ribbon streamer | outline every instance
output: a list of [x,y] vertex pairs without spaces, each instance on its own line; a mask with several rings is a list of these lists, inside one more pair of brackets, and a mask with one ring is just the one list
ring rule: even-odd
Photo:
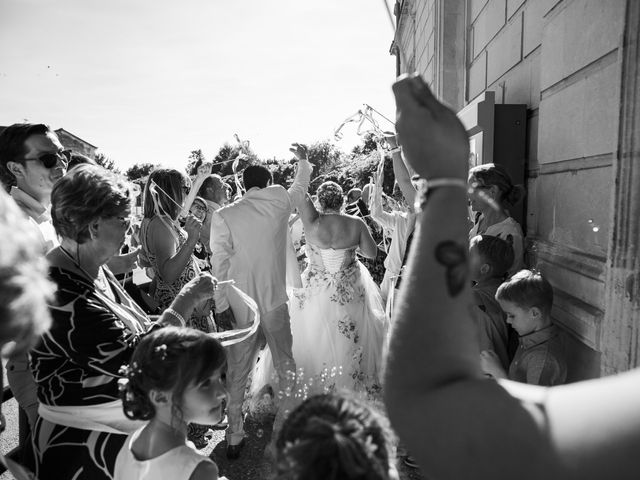
[[[255,300],[231,283],[231,288],[235,291],[253,314],[253,322],[247,327],[220,332],[214,332],[208,334],[220,341],[224,348],[241,342],[255,334],[260,324],[260,314]],[[219,282],[221,285],[223,282]]]

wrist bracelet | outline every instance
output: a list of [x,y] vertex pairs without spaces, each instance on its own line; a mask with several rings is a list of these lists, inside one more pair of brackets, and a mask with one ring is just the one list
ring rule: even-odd
[[183,316],[172,308],[167,308],[164,312],[172,316],[177,319],[180,323],[181,326],[184,327],[186,326],[186,322]]
[[392,149],[387,152],[390,156],[391,155],[398,153],[400,153],[402,152],[402,148],[403,147],[399,146]]
[[431,180],[421,179],[417,180],[414,207],[416,213],[420,212],[423,210],[426,203],[429,192],[437,188],[444,187],[454,187],[461,188],[468,192],[469,187],[467,182],[460,178],[439,178]]

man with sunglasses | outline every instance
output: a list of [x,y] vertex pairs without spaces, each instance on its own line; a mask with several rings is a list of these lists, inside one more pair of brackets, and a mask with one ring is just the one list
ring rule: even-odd
[[[65,175],[69,158],[57,136],[48,126],[41,124],[14,124],[4,130],[0,135],[0,176],[6,189],[10,188],[10,196],[36,227],[41,237],[43,255],[59,243],[51,221],[50,210],[50,200],[51,192],[56,181]],[[9,358],[6,366],[8,382],[19,405],[25,412],[31,429],[33,429],[37,416],[38,403],[36,385],[29,364],[28,353]]]
[[51,192],[56,181],[65,175],[70,152],[64,150],[57,136],[48,126],[41,124],[14,124],[4,130],[0,136],[0,173],[6,187],[11,187],[10,194],[20,207],[37,226],[41,234],[44,253],[58,244],[51,220],[49,210]]

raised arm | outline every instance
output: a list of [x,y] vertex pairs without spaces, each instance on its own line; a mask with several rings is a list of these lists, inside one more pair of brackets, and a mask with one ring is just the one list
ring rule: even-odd
[[179,217],[186,217],[204,181],[211,173],[212,163],[210,162],[204,162],[198,169],[197,176],[193,182],[182,209]]
[[[483,478],[549,478],[556,467],[543,431],[533,414],[494,381],[484,379],[479,368],[479,354],[469,310],[470,298],[467,264],[466,190],[455,187],[440,187],[431,192],[422,212],[418,214],[418,223],[411,250],[408,271],[397,302],[396,319],[390,345],[385,387],[385,400],[392,424],[407,447],[418,460],[426,476],[440,479]],[[393,86],[397,104],[397,128],[407,159],[422,178],[465,180],[468,143],[466,132],[455,116],[435,99],[419,77],[403,78]]]
[[299,212],[301,220],[302,220],[305,232],[308,232],[310,228],[315,222],[318,218],[319,214],[310,196],[306,193],[304,202],[299,206]]
[[[637,406],[640,401],[640,370],[601,380],[550,388],[483,379],[478,366],[478,350],[473,338],[467,273],[466,191],[456,186],[440,186],[431,192],[418,219],[419,223],[410,257],[408,279],[404,282],[398,303],[386,374],[385,400],[392,424],[427,476],[442,479],[476,478],[509,479],[556,479],[635,478],[640,470],[640,460],[636,452],[640,451],[640,415]],[[397,107],[397,127],[406,158],[421,177],[436,180],[449,179],[466,180],[468,141],[465,131],[455,115],[435,99],[420,77],[405,77],[394,85]]]
[[177,280],[192,256],[196,244],[199,238],[202,223],[192,215],[188,215],[185,225],[185,229],[188,236],[186,241],[179,247],[176,246],[176,240],[173,233],[165,223],[157,216],[152,220],[147,232],[147,241],[150,248],[155,254],[158,271],[161,278],[168,283],[172,283]]
[[296,208],[301,209],[304,204],[310,182],[311,171],[313,167],[309,162],[307,156],[307,148],[305,145],[294,143],[290,149],[291,152],[295,155],[298,160],[296,175],[293,182],[288,191],[291,203],[291,211]]
[[403,160],[401,152],[398,148],[397,138],[392,135],[385,137],[385,139],[392,149],[392,154],[391,152],[394,174],[395,178],[404,197],[406,202],[410,205],[412,205],[414,201],[416,191],[411,179],[411,176],[407,167]]
[[395,218],[394,214],[384,211],[382,204],[382,184],[381,179],[377,179],[376,183],[373,185],[372,198],[370,204],[370,217],[384,228],[391,230],[395,227]]
[[360,230],[360,235],[359,248],[360,252],[364,257],[373,259],[376,258],[378,251],[377,245],[370,232],[364,220],[358,218],[354,220],[358,222]]
[[[230,259],[233,254],[233,244],[230,231],[222,216],[217,212],[213,212],[211,219],[211,245],[210,245],[212,253],[211,258],[212,272],[219,281],[229,280]],[[226,292],[226,286],[215,290],[214,298],[216,307],[216,313],[220,313],[226,311],[229,307]]]

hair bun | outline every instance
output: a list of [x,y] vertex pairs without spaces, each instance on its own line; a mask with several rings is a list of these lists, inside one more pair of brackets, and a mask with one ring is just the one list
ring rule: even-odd
[[512,185],[508,192],[507,191],[504,197],[504,201],[511,205],[515,205],[525,197],[526,191],[523,185],[519,184],[517,185]]

